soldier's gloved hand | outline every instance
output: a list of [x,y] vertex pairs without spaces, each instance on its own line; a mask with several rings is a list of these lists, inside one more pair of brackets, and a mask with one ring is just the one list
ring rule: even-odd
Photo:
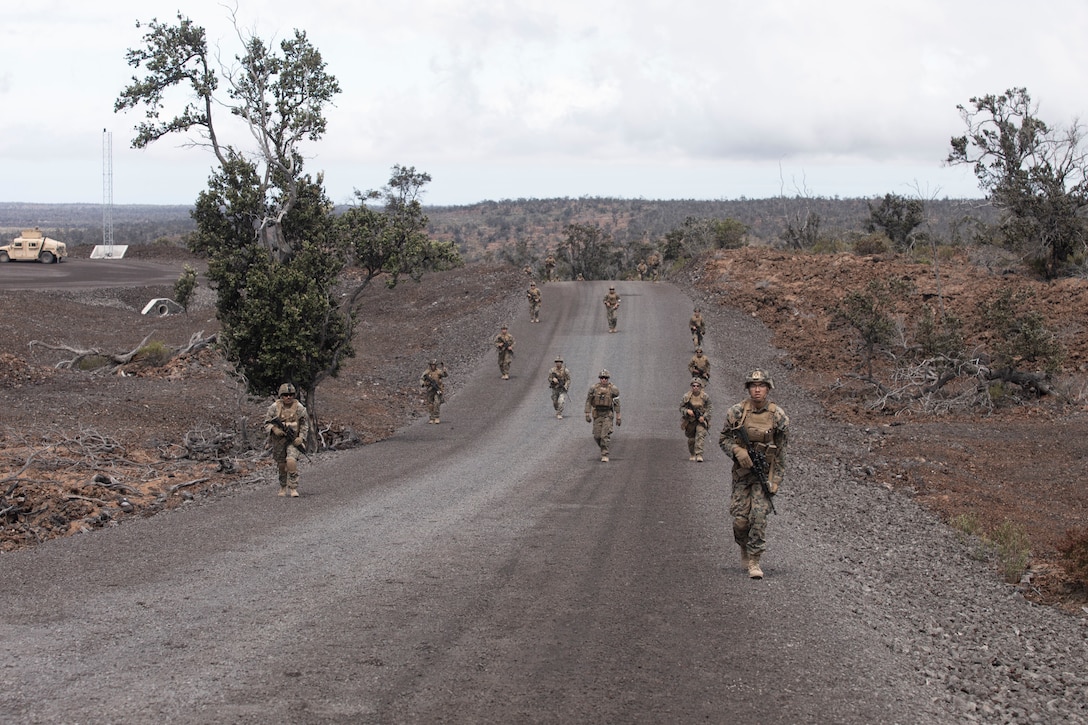
[[285,433],[281,427],[275,426],[271,426],[271,433],[277,437],[284,437]]
[[302,438],[300,437],[296,437],[293,442],[293,444],[296,448],[300,448],[304,447],[304,443]]
[[590,414],[586,414],[585,419],[587,423],[591,423],[592,421],[592,417]]
[[622,421],[621,417],[617,415],[616,418],[616,426],[619,427],[622,425]]
[[734,455],[735,458],[738,464],[741,468],[749,469],[753,467],[752,461],[747,451],[740,448]]

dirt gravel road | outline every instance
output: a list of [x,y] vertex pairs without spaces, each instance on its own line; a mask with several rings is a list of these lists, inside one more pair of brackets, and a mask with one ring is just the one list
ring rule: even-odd
[[[788,381],[765,328],[745,313],[724,309],[712,319],[708,350],[717,365],[709,390],[715,405],[715,439],[728,404],[740,398],[744,370],[767,366],[779,379],[774,393],[793,420],[791,468],[770,527],[765,580],[751,582],[736,560],[726,512],[726,459],[714,446],[705,464],[689,463],[677,420],[691,343],[685,326],[692,302],[671,284],[620,282],[619,334],[607,335],[602,300],[607,283],[547,284],[541,324],[529,324],[523,307],[511,325],[518,344],[510,381],[501,381],[492,354],[455,385],[438,427],[420,421],[382,442],[322,457],[304,467],[301,499],[278,499],[271,484],[246,484],[153,517],[0,555],[0,627],[5,653],[0,675],[0,722],[103,723],[636,723],[685,722],[836,723],[1087,722],[1088,679],[1074,664],[1086,660],[1084,623],[1029,603],[1002,586],[954,533],[911,501],[850,473],[861,442],[823,417],[817,404]],[[608,367],[621,391],[624,425],[616,431],[611,463],[600,463],[580,406],[599,368]],[[570,416],[554,419],[545,374],[558,352],[575,374]]]
[[[730,721],[847,723],[941,721],[933,692],[919,686],[911,662],[883,646],[880,634],[826,596],[828,562],[813,561],[808,543],[794,537],[798,515],[784,492],[771,531],[766,580],[751,582],[736,561],[726,522],[723,456],[716,449],[705,464],[689,463],[676,419],[690,343],[684,325],[691,303],[672,286],[621,282],[620,334],[606,335],[601,283],[550,284],[541,325],[516,320],[517,354],[510,381],[501,381],[494,360],[485,360],[444,408],[442,425],[415,424],[391,439],[304,467],[302,499],[287,500],[260,486],[90,535],[58,540],[0,557],[6,662],[0,673],[0,718],[6,722],[144,723],[149,722],[655,722]],[[621,391],[625,425],[616,432],[612,462],[602,465],[580,411],[586,390],[600,367],[608,367]],[[554,419],[544,376],[556,352],[564,355],[575,376],[571,416]],[[738,329],[726,331],[734,357],[757,358],[767,341],[746,336],[759,329],[737,316]],[[721,416],[741,386],[735,375],[716,378],[709,389]]]

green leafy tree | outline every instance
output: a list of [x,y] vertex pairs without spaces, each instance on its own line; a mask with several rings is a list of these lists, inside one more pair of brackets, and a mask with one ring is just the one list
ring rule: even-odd
[[[421,196],[423,187],[431,181],[431,176],[412,167],[394,165],[388,184],[383,189],[356,193],[356,204],[336,219],[334,230],[338,242],[347,248],[353,263],[364,272],[363,278],[345,302],[347,308],[354,310],[365,287],[376,277],[385,274],[388,287],[394,287],[403,274],[418,282],[426,272],[453,268],[464,263],[453,242],[441,242],[431,239],[426,232],[429,221],[423,210]],[[383,208],[379,211],[367,205],[367,200],[382,200]]]
[[188,313],[189,307],[196,288],[198,286],[196,270],[190,264],[185,264],[182,273],[175,282],[174,287],[174,300]]
[[565,228],[566,240],[565,249],[575,279],[580,275],[585,280],[609,279],[614,277],[617,271],[617,255],[614,249],[611,235],[597,224],[573,223]]
[[1027,289],[1004,288],[994,299],[983,301],[979,309],[994,335],[990,347],[993,354],[994,377],[1019,382],[1020,371],[1026,368],[1030,372],[1051,375],[1058,372],[1065,356],[1064,348],[1055,334],[1048,328],[1042,315],[1026,307],[1033,294]]
[[911,248],[911,236],[915,229],[925,221],[924,212],[924,203],[918,199],[910,199],[894,194],[886,194],[879,204],[875,206],[867,201],[870,217],[868,227],[869,232],[883,231],[886,236],[891,239],[896,248],[901,251]]
[[1063,130],[1052,129],[1036,115],[1038,111],[1025,88],[1013,88],[1000,95],[988,95],[970,99],[970,107],[957,106],[968,131],[965,135],[952,138],[948,164],[970,164],[982,189],[996,207],[1004,212],[1004,233],[1012,246],[1027,249],[1036,255],[1048,278],[1056,275],[1074,255],[1082,253],[1085,247],[1084,213],[1088,208],[1088,156],[1084,148],[1083,128],[1077,124]]
[[673,260],[695,255],[708,249],[736,249],[746,245],[747,226],[735,219],[730,218],[724,219],[704,218],[688,216],[681,226],[667,232],[665,236],[664,255],[666,260]]
[[[363,288],[378,275],[387,274],[392,287],[404,273],[416,279],[427,270],[461,263],[453,244],[430,242],[424,231],[428,222],[417,197],[430,177],[399,165],[384,193],[385,209],[380,211],[362,205],[336,218],[320,178],[303,173],[302,142],[320,140],[327,125],[322,111],[340,89],[334,77],[326,73],[320,54],[299,30],[275,49],[239,32],[246,48],[233,67],[214,72],[203,30],[179,14],[177,26],[151,21],[142,48],[127,52],[128,63],[147,72],[123,90],[114,107],[118,111],[144,106],[147,120],[137,126],[133,146],[139,149],[168,134],[195,132],[200,140],[193,143],[210,148],[219,164],[192,211],[198,228],[190,240],[190,249],[208,258],[208,277],[216,290],[222,347],[252,394],[266,394],[287,379],[304,391],[306,405],[317,420],[315,393],[320,380],[336,374],[343,359],[354,354],[351,340]],[[219,111],[242,121],[256,143],[254,152],[226,143],[216,122]],[[166,92],[176,86],[186,89],[191,97],[176,116],[163,120]],[[340,293],[343,269],[353,263],[364,269],[363,280],[345,295]],[[359,199],[383,198],[383,192],[370,192]],[[225,98],[215,96],[220,85],[227,87]]]
[[910,291],[910,284],[903,280],[892,280],[888,282],[878,279],[870,280],[865,290],[849,290],[837,308],[836,315],[856,330],[860,338],[858,347],[868,380],[874,380],[873,362],[877,354],[892,344],[897,327],[893,317],[897,301],[903,299]]

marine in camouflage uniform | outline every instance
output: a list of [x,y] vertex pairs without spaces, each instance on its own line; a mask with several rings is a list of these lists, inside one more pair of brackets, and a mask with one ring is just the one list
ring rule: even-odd
[[763,453],[768,463],[767,478],[771,495],[776,493],[784,475],[788,440],[789,420],[784,410],[768,399],[774,381],[763,370],[754,370],[747,375],[745,386],[750,397],[729,409],[719,440],[720,448],[734,460],[732,471],[732,493],[730,503],[734,538],[741,551],[741,559],[751,578],[760,580],[763,576],[760,559],[766,548],[765,529],[772,502],[765,493],[753,468],[753,462],[739,432],[742,426],[754,450]]
[[551,253],[545,258],[544,263],[546,274],[546,280],[550,282],[555,280],[556,259]]
[[712,405],[709,397],[704,388],[704,380],[696,377],[691,380],[690,389],[683,397],[680,407],[682,417],[681,426],[686,436],[689,454],[689,460],[702,463],[706,436],[711,423]]
[[431,359],[427,369],[420,375],[420,390],[429,414],[429,423],[434,424],[440,423],[440,408],[444,400],[444,386],[443,379],[447,377],[448,373],[444,366],[436,359]]
[[557,357],[553,368],[549,371],[548,378],[552,402],[557,419],[562,419],[567,395],[571,384],[571,376],[568,368],[566,368],[562,357]]
[[504,324],[501,328],[500,334],[496,336],[494,342],[498,355],[498,363],[500,370],[502,380],[509,379],[509,372],[512,361],[514,357],[514,351],[515,339],[508,331],[508,327]]
[[609,329],[609,333],[615,333],[618,319],[618,308],[620,304],[620,298],[616,292],[614,286],[610,286],[608,294],[602,299],[605,306],[608,325]]
[[661,264],[661,257],[656,251],[648,258],[647,262],[649,269],[651,281],[658,282],[659,268]]
[[710,377],[710,360],[703,352],[702,346],[696,348],[695,353],[688,364],[688,371],[693,377],[700,378],[705,382],[708,382]]
[[593,436],[600,449],[602,462],[609,462],[609,449],[614,418],[616,427],[621,426],[619,391],[617,387],[610,382],[610,374],[608,370],[601,370],[599,374],[599,381],[588,390],[585,406],[585,421],[593,423]]
[[526,293],[530,308],[530,322],[539,323],[539,312],[542,301],[542,294],[540,290],[534,282],[530,282],[530,287]]
[[648,268],[645,261],[640,261],[636,267],[639,277],[639,281],[644,281]]
[[701,345],[706,331],[706,321],[702,316],[699,308],[695,308],[689,322],[689,329],[691,332],[694,346],[698,349]]
[[296,398],[296,387],[289,383],[283,383],[278,390],[279,397],[267,409],[264,420],[264,424],[273,458],[277,463],[280,488],[278,496],[298,497],[299,476],[298,471],[298,460],[306,445],[310,430],[310,425],[306,408]]

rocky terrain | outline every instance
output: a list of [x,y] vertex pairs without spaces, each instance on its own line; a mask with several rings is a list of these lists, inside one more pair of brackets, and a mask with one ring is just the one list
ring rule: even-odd
[[[914,499],[962,532],[999,581],[1003,575],[990,547],[996,532],[1012,530],[1025,538],[1026,572],[1013,586],[1027,598],[1084,616],[1085,589],[1065,573],[1059,549],[1068,532],[1088,530],[1088,490],[1081,484],[1088,437],[1088,339],[1088,281],[1076,277],[1047,283],[1029,278],[1006,262],[958,257],[935,265],[902,257],[866,257],[847,254],[800,256],[752,248],[724,252],[669,274],[708,313],[713,336],[715,315],[736,307],[770,328],[779,366],[821,404],[827,418],[828,449],[850,451],[828,463],[862,485]],[[127,354],[149,337],[175,350],[216,332],[212,293],[202,286],[188,314],[149,318],[138,313],[150,298],[172,296],[171,287],[127,287],[122,289],[0,292],[0,388],[8,405],[0,439],[0,552],[30,546],[47,539],[119,524],[127,517],[144,516],[237,486],[263,485],[271,479],[258,424],[268,399],[248,397],[213,350],[206,348],[163,364],[139,354],[112,374],[62,368],[76,351],[94,348],[105,354]],[[1031,303],[1059,335],[1066,354],[1052,394],[1035,401],[1011,393],[987,407],[956,405],[935,412],[904,406],[874,406],[874,389],[861,377],[853,332],[831,313],[846,289],[862,288],[871,279],[908,279],[922,298],[939,301],[963,320],[972,344],[984,344],[988,333],[978,314],[980,303],[1011,284],[1032,292]],[[431,355],[442,358],[451,369],[454,395],[458,372],[477,362],[502,322],[523,311],[525,276],[509,266],[476,265],[388,288],[371,286],[357,337],[356,352],[339,377],[321,385],[315,407],[324,443],[333,448],[369,443],[387,437],[420,414],[417,378]],[[133,248],[132,254],[175,266],[200,263],[176,248]],[[913,312],[901,311],[905,326]]]

